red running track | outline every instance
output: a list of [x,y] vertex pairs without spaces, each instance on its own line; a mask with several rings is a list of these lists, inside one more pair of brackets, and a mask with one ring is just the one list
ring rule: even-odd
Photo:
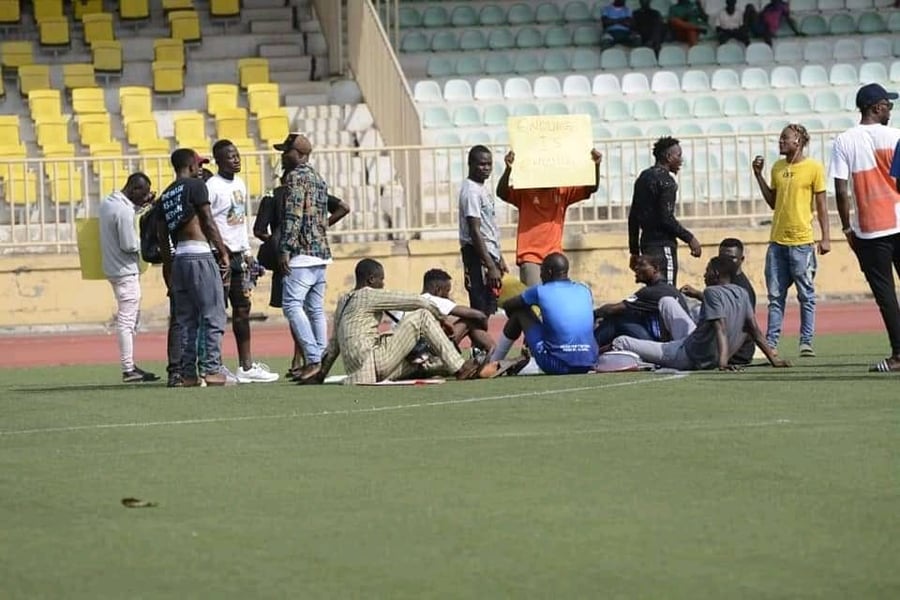
[[[65,334],[0,336],[0,355],[5,357],[3,366],[8,368],[42,366],[100,364],[114,364],[119,361],[115,334]],[[828,334],[874,332],[883,331],[883,322],[873,301],[859,304],[842,303],[822,304],[817,307],[817,334]],[[255,356],[291,356],[292,344],[286,324],[278,325],[256,325],[253,330],[253,351]],[[136,343],[136,362],[166,361],[166,331],[152,331],[139,334]],[[799,308],[795,305],[788,305],[783,331],[793,333],[799,330]],[[224,356],[233,361],[236,357],[236,348],[230,331],[225,331]],[[495,317],[491,322],[491,332],[496,338],[505,320]],[[758,321],[763,325],[766,320],[765,308],[757,313]]]

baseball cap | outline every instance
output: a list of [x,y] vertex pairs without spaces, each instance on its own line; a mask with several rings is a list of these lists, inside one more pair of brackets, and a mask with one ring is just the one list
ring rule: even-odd
[[879,84],[873,83],[866,85],[859,89],[856,98],[856,104],[857,108],[862,109],[872,106],[881,101],[886,100],[897,100],[898,94],[894,92],[889,92]]
[[212,161],[209,158],[202,156],[194,150],[194,157],[196,162],[201,165],[208,164]]
[[284,152],[293,148],[295,140],[303,134],[297,133],[289,133],[283,142],[278,144],[274,144],[274,149],[279,151]]

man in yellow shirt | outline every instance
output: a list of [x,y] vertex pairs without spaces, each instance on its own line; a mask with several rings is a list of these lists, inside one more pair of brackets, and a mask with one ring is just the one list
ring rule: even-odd
[[[801,357],[815,357],[813,343],[816,297],[813,281],[817,266],[816,253],[823,255],[830,251],[830,235],[825,193],[825,167],[820,161],[804,156],[803,152],[809,142],[809,135],[803,125],[791,124],[784,128],[779,139],[779,152],[785,157],[776,161],[771,170],[771,188],[763,176],[764,158],[758,155],[753,161],[752,169],[766,203],[774,210],[770,239],[765,265],[765,275],[769,301],[766,339],[769,347],[776,350],[781,332],[787,292],[792,283],[796,286],[801,311],[799,348]],[[821,232],[821,240],[816,245],[812,223],[814,208]]]

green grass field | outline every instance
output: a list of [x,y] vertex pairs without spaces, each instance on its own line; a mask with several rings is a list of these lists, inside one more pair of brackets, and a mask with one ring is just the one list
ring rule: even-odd
[[[0,598],[483,598],[508,597],[603,598],[900,598],[900,377],[866,373],[866,365],[884,356],[884,335],[821,337],[818,357],[785,371],[756,366],[740,374],[702,373],[681,377],[640,373],[563,377],[523,377],[422,387],[298,387],[282,383],[232,388],[168,390],[162,386],[128,387],[116,384],[116,366],[0,371],[0,517],[2,521]],[[129,496],[157,502],[158,507],[128,509],[119,502]],[[789,357],[797,342],[783,343]],[[286,361],[269,361],[282,371]]]

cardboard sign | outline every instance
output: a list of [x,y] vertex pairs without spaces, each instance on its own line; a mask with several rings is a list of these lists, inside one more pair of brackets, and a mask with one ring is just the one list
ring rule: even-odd
[[[102,265],[102,254],[100,238],[100,227],[99,218],[76,219],[76,231],[81,271],[83,280],[106,280]],[[144,273],[150,265],[139,258],[139,272]]]
[[595,177],[595,166],[589,155],[593,145],[590,115],[568,115],[564,116],[542,116],[510,117],[507,123],[511,149],[516,153],[511,176],[511,185],[518,189],[576,186],[593,186]]

